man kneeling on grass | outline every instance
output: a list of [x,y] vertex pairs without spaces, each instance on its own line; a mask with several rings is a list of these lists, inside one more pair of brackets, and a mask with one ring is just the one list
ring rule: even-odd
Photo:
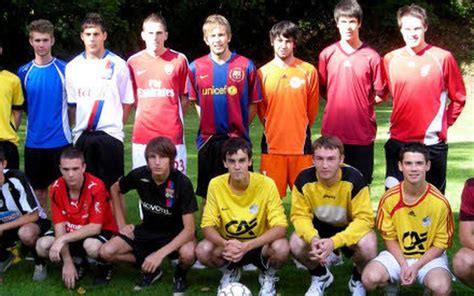
[[[89,261],[97,263],[97,273],[94,277],[94,284],[106,284],[111,278],[111,265],[105,264],[99,260],[97,262],[100,247],[118,231],[117,226],[113,216],[108,192],[103,182],[98,178],[85,172],[86,166],[83,153],[75,147],[69,147],[62,152],[60,158],[60,169],[62,176],[51,185],[50,194],[52,217],[55,232],[48,233],[37,241],[36,248],[38,255],[44,258],[49,258],[54,262],[63,261],[62,276],[65,286],[71,289],[75,287],[76,281],[82,278],[88,265]],[[42,278],[46,278],[46,265],[42,271]]]
[[[142,276],[133,290],[138,291],[149,286],[161,277],[163,272],[160,268],[164,258],[178,259],[174,276],[173,295],[184,295],[186,288],[185,275],[195,260],[194,250],[196,244],[195,235],[195,219],[194,214],[197,210],[197,204],[192,184],[188,177],[173,167],[177,151],[174,144],[167,137],[158,137],[151,140],[145,148],[145,157],[148,165],[134,169],[127,175],[119,179],[111,188],[112,201],[120,231],[119,235],[103,246],[100,251],[101,257],[110,262],[125,262],[134,264],[142,270]],[[133,189],[137,190],[143,215],[142,225],[127,225],[125,221],[125,207],[122,195]]]
[[231,138],[223,144],[222,155],[228,173],[214,178],[210,181],[201,225],[205,239],[198,244],[196,252],[199,261],[210,267],[219,267],[223,272],[219,287],[220,289],[233,282],[238,282],[240,278],[240,266],[252,263],[260,269],[259,281],[261,288],[259,295],[276,295],[276,270],[287,261],[289,253],[289,245],[286,237],[287,221],[278,191],[273,180],[260,174],[249,172],[249,168],[252,163],[251,157],[252,153],[250,144],[242,138]]
[[[15,246],[19,239],[26,247],[30,247],[34,249],[35,244],[39,236],[49,229],[50,225],[50,221],[46,219],[46,215],[37,200],[30,185],[24,173],[15,169],[6,169],[7,163],[6,157],[3,148],[0,146],[0,273],[4,273],[13,262],[15,256],[7,249]],[[35,271],[33,276],[33,280],[40,280],[38,273],[41,271],[40,261],[35,252],[32,253],[35,258]]]

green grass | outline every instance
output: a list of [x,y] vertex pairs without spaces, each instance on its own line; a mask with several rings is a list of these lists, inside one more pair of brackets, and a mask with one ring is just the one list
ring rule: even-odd
[[[469,177],[474,175],[474,137],[471,132],[474,125],[472,101],[468,100],[467,106],[459,119],[449,132],[449,142],[448,181],[446,195],[450,201],[457,221],[460,201],[460,196],[464,181]],[[78,295],[75,290],[69,291],[64,288],[61,279],[61,266],[49,264],[49,275],[46,281],[41,283],[35,283],[30,280],[33,269],[32,263],[23,261],[8,270],[0,287],[0,295]],[[375,211],[378,201],[384,190],[384,174],[385,166],[383,146],[387,138],[389,116],[391,108],[388,103],[377,107],[378,123],[379,127],[375,149],[375,164],[374,179],[371,189],[373,207]],[[120,265],[114,271],[113,279],[108,287],[93,287],[91,276],[85,279],[78,285],[86,289],[86,295],[131,295],[135,279],[138,275],[138,271],[126,265]],[[280,295],[303,295],[308,287],[309,283],[309,273],[302,271],[296,270],[292,263],[288,263],[279,274],[280,278],[278,291]],[[202,271],[191,270],[188,276],[189,287],[187,295],[215,295],[218,282],[220,278],[220,271],[213,269],[209,269]],[[194,141],[198,125],[198,118],[192,109],[185,119],[186,127],[186,140],[188,152],[188,175],[196,185],[196,171],[197,157]],[[348,295],[347,283],[352,269],[351,261],[346,258],[344,266],[331,269],[335,277],[335,282],[325,295]],[[165,262],[165,274],[162,280],[139,294],[144,295],[171,295],[172,270]],[[251,136],[254,147],[254,168],[258,171],[260,158],[260,139],[262,132],[262,127],[256,120],[251,127]],[[126,195],[128,210],[128,220],[132,223],[138,223],[137,198],[136,193],[130,193]],[[126,126],[125,152],[126,160],[126,172],[131,168],[131,159],[130,138],[132,123]],[[254,294],[258,295],[257,273],[243,274],[242,282],[250,288]],[[455,295],[473,295],[471,291],[457,281],[454,286]],[[422,288],[417,285],[409,289],[402,289],[403,295],[422,295]],[[318,120],[313,129],[313,140],[319,135],[320,122],[323,106],[321,106]],[[456,230],[456,235],[453,246],[448,252],[450,258],[460,248]],[[284,201],[285,210],[288,216],[290,207],[290,198],[288,194]],[[202,238],[202,234],[198,230],[198,237]],[[383,245],[379,239],[379,250]],[[381,295],[380,291],[370,295]],[[21,137],[24,138],[24,124]],[[291,227],[288,232],[292,231]]]

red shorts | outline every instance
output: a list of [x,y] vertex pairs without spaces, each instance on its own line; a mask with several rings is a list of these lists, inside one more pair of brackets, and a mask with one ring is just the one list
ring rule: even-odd
[[292,155],[270,154],[261,154],[261,162],[260,169],[261,173],[270,177],[274,180],[277,186],[279,193],[282,198],[286,196],[286,190],[288,184],[291,189],[297,176],[303,169],[313,165],[312,155]]

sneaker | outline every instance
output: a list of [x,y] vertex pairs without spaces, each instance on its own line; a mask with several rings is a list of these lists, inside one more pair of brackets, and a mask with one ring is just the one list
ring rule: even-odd
[[47,275],[47,266],[43,264],[38,264],[36,265],[35,265],[34,269],[33,278],[32,276],[33,281],[42,281],[46,279]]
[[185,277],[178,275],[174,274],[176,275],[173,278],[173,296],[183,296],[185,295],[186,287],[186,282]]
[[343,258],[341,254],[339,253],[331,252],[326,259],[326,265],[327,267],[334,266],[338,266],[343,265]]
[[332,283],[334,279],[334,278],[331,272],[326,267],[326,274],[321,276],[311,276],[311,284],[309,288],[305,294],[305,296],[322,296],[324,292],[325,289],[329,287]]
[[111,264],[107,264],[99,263],[96,267],[96,272],[94,278],[94,285],[105,285],[109,283],[111,279],[112,273],[112,266]]
[[293,261],[297,269],[302,270],[307,270],[307,267],[305,266],[294,258],[293,257]]
[[400,291],[398,285],[394,284],[388,284],[384,289],[384,295],[387,296],[398,296]]
[[243,271],[248,272],[253,272],[257,271],[258,268],[253,264],[247,264],[242,267]]
[[158,268],[152,273],[142,273],[141,277],[133,289],[135,291],[140,291],[145,288],[150,286],[156,281],[160,279],[163,274],[162,269]]
[[258,280],[261,286],[261,288],[258,295],[261,296],[273,296],[277,295],[276,292],[276,283],[279,279],[276,275],[276,271],[275,269],[270,267],[265,271],[260,273],[259,276]]
[[0,273],[4,273],[11,265],[15,258],[15,257],[10,251],[9,254],[7,258],[3,261],[0,262]]
[[200,270],[208,268],[198,260],[197,259],[191,268],[194,269]]
[[366,291],[361,281],[359,280],[357,281],[353,280],[352,275],[351,278],[348,284],[349,289],[353,296],[364,296],[366,295]]
[[241,271],[239,268],[231,269],[227,269],[225,266],[223,270],[223,275],[220,281],[220,284],[218,288],[218,291],[225,287],[229,284],[234,282],[238,282],[240,279],[241,275]]

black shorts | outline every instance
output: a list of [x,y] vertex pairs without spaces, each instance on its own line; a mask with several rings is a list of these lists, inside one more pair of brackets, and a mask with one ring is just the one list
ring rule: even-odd
[[[147,256],[163,247],[173,240],[175,236],[165,237],[157,237],[155,233],[151,233],[146,230],[140,225],[136,225],[134,231],[134,239],[130,239],[130,238],[122,234],[117,235],[120,237],[128,244],[129,244],[136,259],[136,266],[140,268],[144,261]],[[177,251],[174,251],[167,256],[171,260],[179,259],[179,255]]]
[[59,168],[59,164],[61,152],[70,145],[60,147],[44,149],[33,148],[29,148],[25,146],[24,159],[25,172],[33,189],[45,189],[55,180],[60,177],[61,174]]
[[374,165],[374,145],[373,143],[369,145],[354,145],[344,144],[344,161],[345,163],[354,167],[360,171],[363,174],[366,184],[371,184],[372,180]]
[[[339,227],[328,224],[320,221],[316,219],[313,219],[313,225],[318,232],[320,238],[329,238],[340,232],[345,230],[347,228],[345,227]],[[354,252],[351,248],[347,247],[342,247],[334,251],[336,251],[336,252],[340,251],[347,257],[351,257],[354,253]]]
[[[447,168],[448,146],[445,142],[435,144],[433,145],[427,145],[428,150],[430,155],[431,167],[426,176],[427,181],[435,186],[444,194],[446,187],[446,172]],[[398,141],[393,139],[389,139],[384,146],[385,150],[386,166],[386,188],[387,186],[387,179],[390,177],[395,178],[399,181],[403,181],[403,176],[398,167],[399,155],[401,149],[405,143],[405,142]]]
[[87,166],[87,171],[99,178],[103,181],[108,189],[124,174],[124,147],[122,142],[102,131],[96,131],[90,132],[84,131],[74,145],[83,152]]
[[19,156],[18,147],[13,143],[9,141],[0,141],[0,147],[2,147],[5,154],[5,157],[7,161],[7,167],[5,168],[14,169],[19,169]]
[[[8,230],[4,232],[3,233],[0,237],[0,245],[3,247],[8,247],[14,245],[19,239],[18,235],[18,231],[20,227],[17,228]],[[40,234],[39,237],[43,236],[50,228],[51,226],[51,221],[48,219],[44,219],[40,218],[34,223],[38,225],[38,226],[40,230]]]
[[[98,240],[104,244],[107,242],[115,235],[114,232],[106,230],[102,230],[98,235],[86,238],[76,241],[68,243],[69,247],[69,250],[72,257],[79,257],[84,258],[88,255],[87,254],[83,246],[84,241],[89,238],[93,238]],[[54,237],[55,235],[54,231],[49,231],[44,235]]]

